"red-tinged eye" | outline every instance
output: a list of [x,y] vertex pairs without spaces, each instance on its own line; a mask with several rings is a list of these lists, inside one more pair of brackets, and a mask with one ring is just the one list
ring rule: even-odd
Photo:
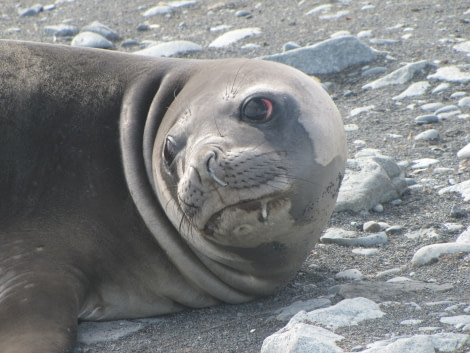
[[273,110],[273,102],[266,98],[255,97],[250,99],[246,101],[242,108],[242,118],[247,121],[251,122],[260,123],[266,122],[270,120]]

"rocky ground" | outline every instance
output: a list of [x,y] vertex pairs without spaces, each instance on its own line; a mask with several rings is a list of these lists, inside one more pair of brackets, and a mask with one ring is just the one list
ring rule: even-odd
[[[470,2],[458,0],[355,1],[281,0],[273,2],[200,0],[183,2],[184,7],[159,8],[167,14],[146,12],[159,4],[148,0],[59,0],[54,4],[34,7],[36,1],[6,0],[0,3],[0,38],[71,44],[91,40],[115,50],[135,52],[154,42],[190,41],[182,45],[187,52],[175,56],[202,58],[241,57],[254,58],[283,52],[285,44],[291,42],[303,47],[346,34],[359,38],[366,46],[384,52],[368,63],[345,68],[336,73],[318,75],[340,109],[346,125],[351,160],[348,175],[351,180],[362,164],[360,157],[382,155],[390,157],[391,165],[400,167],[396,180],[407,185],[386,202],[381,199],[362,210],[335,212],[328,227],[340,229],[339,239],[361,239],[358,243],[340,245],[330,228],[322,244],[317,245],[294,280],[277,295],[247,304],[234,306],[225,305],[152,319],[81,325],[79,352],[260,352],[264,340],[286,325],[290,318],[300,310],[308,312],[297,314],[283,331],[266,341],[263,352],[289,352],[285,340],[301,337],[299,345],[291,352],[435,352],[470,352],[470,236],[465,231],[469,223],[469,171],[470,109]],[[363,89],[366,85],[403,67],[405,63],[415,63],[426,61],[405,81],[377,88]],[[77,37],[77,33],[95,20],[113,30],[119,37],[110,35],[107,43],[101,38]],[[247,37],[229,44],[214,42],[222,33],[245,28]],[[417,251],[425,246],[429,258]],[[382,191],[370,189],[372,196]]]

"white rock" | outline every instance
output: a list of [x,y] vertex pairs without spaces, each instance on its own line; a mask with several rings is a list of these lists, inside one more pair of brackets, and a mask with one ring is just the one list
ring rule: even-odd
[[444,188],[440,190],[439,190],[438,194],[441,195],[445,193],[451,193],[455,192],[461,194],[465,202],[470,201],[470,180],[468,180],[461,183]]
[[412,161],[413,165],[412,163],[411,169],[424,169],[428,168],[432,165],[440,163],[439,162],[439,160],[430,158],[423,158],[421,159],[420,159]]
[[404,91],[400,94],[399,95],[392,98],[394,100],[401,100],[405,98],[411,97],[420,96],[425,94],[430,85],[429,82],[425,81],[418,81],[420,82],[416,82],[411,85]]
[[367,248],[369,249],[363,248],[356,248],[352,250],[352,253],[360,255],[368,256],[372,256],[377,254],[379,250],[378,248]]
[[454,45],[454,47],[453,47],[456,51],[470,53],[470,41],[467,41]]
[[426,67],[435,65],[431,63],[426,61],[418,61],[420,62],[410,63],[403,67],[394,71],[387,75],[379,79],[367,84],[362,87],[362,89],[375,89],[391,85],[404,84],[408,82],[413,78],[416,73],[423,72]]
[[316,309],[323,308],[327,307],[331,305],[331,300],[324,298],[319,299],[312,299],[304,301],[297,301],[288,306],[278,310],[277,313],[276,319],[280,321],[288,321],[295,315],[299,312],[303,310],[304,311],[311,311]]
[[470,143],[469,143],[457,152],[457,157],[463,159],[470,159]]
[[432,91],[433,94],[439,93],[444,91],[450,88],[450,84],[446,83],[441,83],[434,89]]
[[340,279],[346,279],[357,280],[357,281],[362,279],[362,273],[357,269],[348,269],[337,273],[335,276],[335,278]]
[[470,331],[470,315],[456,315],[458,316],[442,317],[440,318],[440,322],[447,324],[453,325],[455,328],[464,330],[465,331]]
[[462,72],[457,66],[449,66],[443,67],[438,69],[436,73],[428,76],[427,77],[428,80],[436,80],[450,82],[465,83],[470,82],[470,73],[466,72]]
[[156,6],[149,9],[144,12],[143,15],[145,17],[150,17],[158,15],[167,15],[171,14],[173,10],[172,9],[170,6],[160,5],[161,6]]
[[465,97],[461,98],[458,102],[458,106],[463,107],[470,107],[470,97]]
[[202,50],[201,46],[195,43],[188,41],[170,41],[172,42],[159,43],[133,53],[137,55],[151,56],[164,57],[168,57],[189,52],[197,52]]
[[241,40],[246,38],[260,35],[262,33],[260,28],[254,27],[249,28],[245,28],[233,30],[225,33],[220,36],[213,41],[209,44],[209,48],[225,48],[232,45],[237,42]]
[[96,33],[90,32],[82,32],[73,38],[71,45],[72,46],[89,47],[105,49],[110,49],[114,48],[114,45],[104,37]]
[[344,337],[322,328],[302,323],[296,322],[294,323],[290,323],[286,326],[265,339],[261,348],[261,353],[306,353],[310,352],[321,353],[343,353],[343,350],[338,347],[335,342],[343,339]]
[[470,226],[463,232],[462,232],[456,240],[457,243],[470,243]]
[[324,4],[316,7],[307,12],[306,15],[314,15],[320,13],[325,13],[330,11],[332,7],[332,5],[330,4]]
[[470,340],[468,335],[451,333],[438,333],[431,335],[420,335],[400,337],[395,337],[389,340],[375,342],[366,346],[369,348],[360,352],[362,353],[433,353],[437,351],[442,352],[453,352],[465,346]]
[[407,319],[409,320],[404,320],[400,322],[400,325],[418,325],[422,323],[423,321],[424,320],[414,319]]
[[375,109],[375,105],[370,105],[368,106],[360,107],[352,109],[350,112],[349,118],[363,113],[368,112],[374,109]]
[[445,104],[438,102],[434,102],[436,103],[429,103],[425,104],[420,107],[421,109],[422,110],[426,112],[434,112],[439,109],[443,107],[444,105]]
[[118,320],[120,321],[98,322],[83,322],[79,324],[78,331],[77,342],[89,345],[101,342],[114,341],[140,330],[145,326],[140,323],[124,320]]
[[317,323],[330,329],[334,329],[347,326],[356,325],[365,320],[369,320],[379,318],[385,315],[385,313],[381,311],[378,304],[366,298],[358,297],[359,298],[345,299],[333,306],[327,308],[315,310],[307,313],[305,312],[300,312],[291,319],[291,322],[304,322]]
[[459,252],[470,252],[470,243],[465,243],[442,243],[425,246],[419,249],[414,255],[411,261],[413,265],[417,265],[419,266],[428,264],[437,261],[439,257],[443,254],[453,254]]

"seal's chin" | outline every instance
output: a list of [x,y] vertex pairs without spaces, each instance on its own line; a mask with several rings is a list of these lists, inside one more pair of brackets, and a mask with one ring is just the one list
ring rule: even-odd
[[205,224],[202,234],[208,239],[220,245],[237,246],[241,244],[245,247],[255,246],[272,238],[278,225],[284,227],[293,222],[289,214],[291,204],[290,199],[283,195],[275,197],[267,197],[256,200],[246,200],[226,207],[213,214]]

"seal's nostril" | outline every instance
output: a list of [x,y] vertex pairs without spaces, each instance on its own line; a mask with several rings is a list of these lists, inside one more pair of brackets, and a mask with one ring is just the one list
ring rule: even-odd
[[210,176],[215,182],[224,187],[228,186],[228,183],[227,183],[216,176],[213,170],[210,166],[210,163],[213,158],[215,158],[215,153],[213,152],[211,152],[207,160],[207,162],[206,164],[207,170]]

